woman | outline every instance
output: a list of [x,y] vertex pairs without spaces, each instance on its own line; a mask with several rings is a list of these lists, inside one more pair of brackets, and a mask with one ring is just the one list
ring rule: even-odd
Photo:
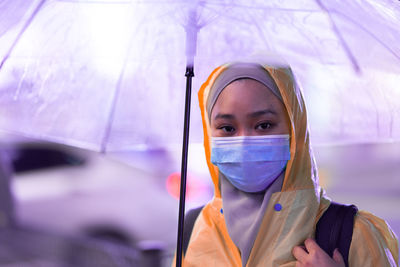
[[[331,259],[313,240],[316,223],[331,203],[319,186],[316,166],[310,144],[305,105],[302,96],[289,67],[262,66],[255,63],[235,63],[221,66],[214,71],[199,91],[199,98],[203,121],[205,150],[208,165],[215,188],[214,197],[202,210],[194,225],[187,250],[183,260],[183,266],[345,266],[340,253],[336,250]],[[386,223],[368,212],[361,211],[355,216],[354,229],[348,258],[350,266],[398,266],[398,241]]]

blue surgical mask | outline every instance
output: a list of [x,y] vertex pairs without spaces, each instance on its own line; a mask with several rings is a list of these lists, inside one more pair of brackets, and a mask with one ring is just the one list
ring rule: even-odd
[[290,146],[289,135],[264,135],[262,136],[248,136],[226,137],[212,137],[211,144],[211,162],[218,167],[220,172],[225,175],[232,185],[244,192],[259,192],[265,190],[283,171],[286,167],[287,163],[290,158]]

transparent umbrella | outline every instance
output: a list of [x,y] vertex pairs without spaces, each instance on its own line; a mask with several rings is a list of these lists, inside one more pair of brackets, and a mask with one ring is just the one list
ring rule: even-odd
[[[353,1],[349,3],[340,1],[187,1],[43,1],[18,1],[2,0],[0,8],[0,106],[0,129],[98,150],[111,150],[130,149],[139,146],[162,146],[167,143],[180,143],[182,132],[186,61],[187,27],[198,32],[197,41],[193,39],[191,47],[196,48],[194,88],[198,89],[213,68],[224,62],[268,51],[281,55],[291,65],[303,86],[309,110],[313,143],[351,142],[399,140],[400,136],[400,104],[399,97],[400,47],[399,42],[400,6],[394,1]],[[199,110],[194,105],[192,120],[191,142],[200,142],[202,137]]]
[[[2,130],[102,151],[135,149],[145,147],[158,147],[180,142],[182,138],[185,84],[184,76],[187,66],[194,66],[195,74],[192,85],[197,89],[215,67],[225,62],[267,53],[277,54],[291,65],[301,84],[308,104],[312,143],[339,143],[376,142],[400,140],[400,43],[400,4],[396,1],[325,1],[321,0],[283,1],[230,1],[226,0],[194,1],[120,1],[2,0],[0,6],[0,125]],[[202,134],[199,110],[195,108],[192,115],[191,142],[201,142]]]

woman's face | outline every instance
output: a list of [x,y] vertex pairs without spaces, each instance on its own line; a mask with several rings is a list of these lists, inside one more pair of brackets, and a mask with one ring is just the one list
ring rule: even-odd
[[251,79],[240,79],[229,84],[221,93],[218,97],[211,113],[211,135],[215,137],[248,136],[267,135],[278,134],[290,134],[290,122],[285,108],[283,104],[268,88],[258,81]]

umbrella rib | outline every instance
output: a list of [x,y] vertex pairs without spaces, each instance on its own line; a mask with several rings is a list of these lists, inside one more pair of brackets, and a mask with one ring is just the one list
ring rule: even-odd
[[13,51],[15,47],[21,38],[24,33],[32,22],[46,1],[47,0],[41,0],[41,2],[40,2],[32,13],[32,14],[26,22],[22,29],[21,30],[18,34],[16,38],[7,52],[2,60],[0,64],[0,70],[1,70]]
[[127,64],[127,58],[126,58],[123,65],[116,85],[116,89],[112,99],[110,111],[106,127],[101,143],[100,151],[101,153],[105,153],[106,151],[106,147],[109,140],[112,126],[114,120],[114,116],[116,107],[117,100],[119,95],[123,76],[124,76],[124,70]]
[[121,89],[121,86],[123,78],[125,74],[125,70],[128,63],[130,52],[133,46],[131,44],[133,43],[135,34],[131,34],[131,37],[129,41],[129,47],[124,60],[118,80],[116,85],[116,89],[112,99],[110,111],[103,137],[101,142],[100,151],[101,153],[105,153],[106,151],[108,141],[109,141],[111,130],[113,123],[115,115],[116,106]]
[[100,146],[100,152],[105,154],[106,150],[108,141],[109,141],[111,130],[113,123],[115,115],[116,106],[121,89],[121,86],[125,71],[127,65],[130,52],[132,46],[133,38],[134,35],[132,33],[129,43],[129,48],[126,54],[123,64],[121,68],[120,74],[117,81],[115,88],[115,92],[112,98],[112,100],[109,115],[106,126]]
[[356,73],[360,73],[360,67],[356,59],[350,49],[350,48],[337,27],[328,9],[322,4],[321,0],[315,0],[316,2],[327,15],[331,24],[333,30],[339,40],[341,45],[344,49]]
[[362,25],[348,16],[335,10],[336,11],[332,11],[332,13],[335,13],[345,18],[357,26],[372,37],[374,39],[385,48],[395,57],[400,61],[400,57],[393,49],[388,46],[377,37],[377,36]]

